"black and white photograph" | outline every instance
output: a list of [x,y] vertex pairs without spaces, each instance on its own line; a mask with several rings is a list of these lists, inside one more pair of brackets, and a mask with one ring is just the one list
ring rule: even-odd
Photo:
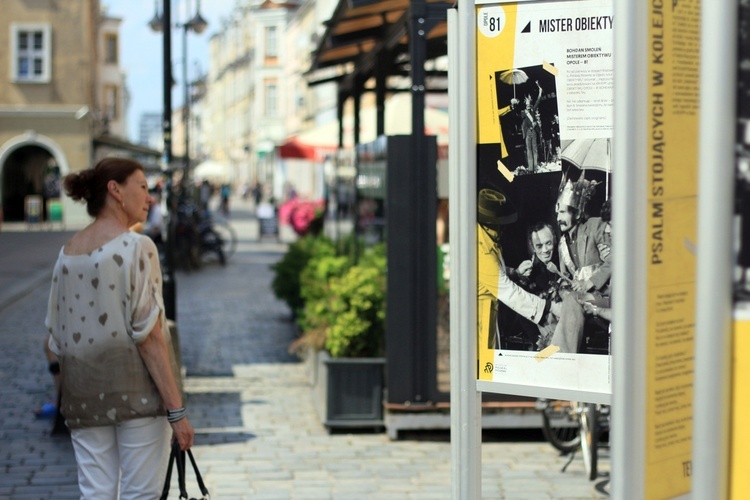
[[497,145],[481,145],[479,153],[477,206],[478,236],[481,254],[500,262],[499,275],[496,279],[494,273],[480,271],[480,287],[496,288],[494,312],[486,334],[489,349],[540,351],[552,345],[567,353],[590,354],[609,354],[610,326],[610,260],[611,238],[610,179],[611,139],[603,138],[565,141],[561,150],[561,170],[515,177],[512,182],[498,172],[493,160],[492,149]]
[[735,247],[736,263],[734,298],[736,302],[750,303],[750,45],[750,1],[742,0],[739,5],[738,48],[737,117],[735,201]]
[[560,137],[560,127],[555,76],[540,65],[521,68],[512,68],[496,72],[495,79],[499,123],[502,140],[500,146],[502,151],[501,160],[507,169],[518,175],[530,173],[537,173],[559,169]]

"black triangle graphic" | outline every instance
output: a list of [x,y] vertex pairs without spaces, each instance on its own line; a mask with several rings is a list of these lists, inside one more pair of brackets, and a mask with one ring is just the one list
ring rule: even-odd
[[521,32],[522,33],[531,33],[531,23],[529,22],[524,28]]

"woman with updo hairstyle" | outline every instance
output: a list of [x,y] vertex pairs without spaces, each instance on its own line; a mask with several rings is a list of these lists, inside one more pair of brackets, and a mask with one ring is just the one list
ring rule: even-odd
[[82,498],[159,498],[165,477],[172,437],[184,451],[192,446],[194,433],[183,405],[179,371],[173,356],[162,296],[162,277],[157,248],[150,238],[128,230],[133,224],[145,222],[152,202],[143,166],[136,161],[124,158],[104,158],[93,168],[65,176],[64,189],[73,200],[85,202],[93,221],[69,240],[60,251],[54,270],[45,324],[49,332],[48,345],[60,361],[60,410],[69,429],[78,467],[78,480]]
[[124,183],[129,176],[137,170],[144,172],[144,167],[135,160],[114,157],[102,159],[94,168],[67,175],[63,183],[66,193],[75,201],[85,200],[88,214],[95,218],[104,206],[107,194],[107,182],[113,180],[119,183]]

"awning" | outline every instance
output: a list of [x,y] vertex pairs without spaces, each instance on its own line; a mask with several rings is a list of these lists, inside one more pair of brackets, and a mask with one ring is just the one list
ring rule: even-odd
[[[339,125],[338,119],[327,124],[312,128],[291,138],[277,149],[280,158],[294,158],[307,159],[313,161],[323,161],[325,157],[338,149]],[[386,102],[385,121],[385,135],[408,135],[412,133],[411,108],[411,100],[409,94],[395,94]],[[432,108],[425,108],[425,134],[437,136],[438,145],[447,145],[449,128],[448,113],[442,109]],[[360,143],[366,143],[371,142],[377,138],[376,130],[377,124],[377,110],[373,107],[360,109]],[[353,147],[354,116],[349,115],[344,118],[344,147]]]
[[285,159],[303,159],[318,162],[324,161],[326,157],[336,151],[337,147],[322,137],[312,137],[309,135],[306,137],[297,136],[290,139],[285,143],[277,147],[277,151],[280,158]]

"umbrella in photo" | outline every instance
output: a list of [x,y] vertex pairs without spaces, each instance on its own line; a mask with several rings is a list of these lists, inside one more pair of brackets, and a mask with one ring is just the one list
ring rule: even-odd
[[566,141],[562,141],[562,145],[560,157],[562,161],[571,164],[582,171],[589,170],[600,170],[605,172],[605,193],[609,192],[609,176],[611,172],[611,140],[608,138],[595,138],[591,139],[577,139]]
[[528,80],[528,76],[523,70],[519,69],[511,69],[502,72],[499,76],[500,80],[506,84],[513,85],[514,95],[514,99],[516,98],[515,85],[520,83],[524,83]]
[[576,139],[568,141],[563,141],[560,155],[562,159],[572,164],[581,170],[590,169],[603,170],[609,172],[611,169],[611,144],[609,138],[597,138],[593,139]]

